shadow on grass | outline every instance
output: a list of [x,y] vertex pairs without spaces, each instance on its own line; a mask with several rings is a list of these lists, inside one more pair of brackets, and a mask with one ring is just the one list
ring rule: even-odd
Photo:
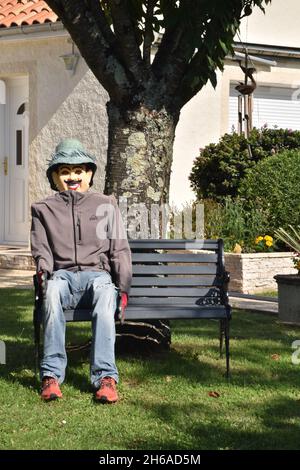
[[[254,450],[281,449],[285,450],[292,449],[296,450],[300,449],[300,430],[299,426],[300,410],[299,401],[288,397],[281,397],[266,405],[255,404],[255,417],[259,419],[260,428],[251,430],[251,414],[245,412],[245,408],[237,409],[235,418],[239,425],[232,423],[230,419],[224,421],[224,417],[219,417],[214,406],[207,405],[187,404],[180,402],[176,405],[152,403],[148,406],[154,418],[173,429],[179,429],[183,428],[182,416],[186,417],[184,428],[186,439],[178,439],[177,435],[164,438],[160,437],[148,439],[143,438],[125,442],[128,449],[166,449],[173,450],[184,449],[186,443],[186,448],[192,449],[211,450],[221,449],[232,450]],[[141,410],[145,410],[145,402],[137,400],[136,404]],[[248,427],[243,423],[249,419]],[[193,418],[198,415],[198,419]]]
[[[300,331],[279,326],[273,317],[241,312],[233,317],[231,332],[231,358],[232,372],[231,383],[242,388],[247,384],[258,384],[263,387],[286,386],[300,386],[299,369],[280,361],[276,362],[271,359],[272,354],[287,354],[293,340],[300,336]],[[138,363],[139,367],[128,373],[128,379],[139,383],[169,376],[180,377],[192,384],[213,385],[226,384],[225,373],[225,358],[220,359],[218,351],[218,322],[203,321],[172,321],[173,342],[171,351],[151,357],[118,355],[117,359]],[[0,370],[6,381],[17,381],[25,387],[38,385],[34,373],[34,353],[32,319],[33,291],[0,289],[1,312],[0,317],[0,334],[4,336],[7,349],[7,365]],[[80,370],[79,366],[89,361],[87,353],[79,351],[68,354],[67,383],[84,393],[90,392],[91,388],[87,374]],[[84,327],[78,324],[68,326],[69,330],[68,335],[69,341],[76,344],[85,342],[89,337],[91,328],[88,324]]]

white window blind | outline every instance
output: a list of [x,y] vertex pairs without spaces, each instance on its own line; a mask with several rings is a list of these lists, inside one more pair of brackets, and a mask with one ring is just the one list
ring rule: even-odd
[[[253,95],[253,126],[259,128],[267,124],[267,127],[272,128],[276,126],[280,128],[286,128],[294,130],[300,130],[300,92],[293,88],[288,87],[258,86]],[[236,83],[230,85],[229,114],[229,133],[233,128],[237,131],[238,117],[238,93],[235,89]]]

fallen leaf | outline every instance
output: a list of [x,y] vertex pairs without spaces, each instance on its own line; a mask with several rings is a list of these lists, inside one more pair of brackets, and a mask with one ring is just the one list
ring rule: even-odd
[[280,360],[280,355],[278,354],[273,354],[271,357],[271,359],[276,361]]
[[220,397],[220,393],[219,393],[215,391],[212,391],[208,392],[208,394],[209,396],[214,398],[218,398]]

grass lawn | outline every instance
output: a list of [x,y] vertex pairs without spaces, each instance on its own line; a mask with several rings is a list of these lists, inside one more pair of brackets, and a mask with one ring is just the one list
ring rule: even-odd
[[[44,403],[40,400],[38,386],[34,376],[32,330],[32,292],[27,290],[0,289],[0,338],[5,341],[7,350],[7,365],[0,365],[0,449],[99,449],[103,450],[122,449],[164,450],[181,449],[300,449],[300,365],[293,365],[291,361],[291,343],[300,338],[300,329],[293,329],[279,325],[274,316],[233,311],[231,351],[232,378],[228,384],[224,377],[225,361],[218,359],[218,325],[211,321],[177,321],[172,323],[172,350],[157,357],[148,358],[118,357],[117,361],[121,379],[119,386],[120,401],[116,404],[103,406],[93,402],[88,378],[89,370],[88,361],[83,352],[69,353],[68,373],[63,388],[64,399],[58,402]],[[77,324],[68,326],[68,341],[85,340],[89,334],[89,327]],[[209,396],[209,392],[218,392],[219,397]]]
[[259,295],[257,296],[273,297],[278,297],[278,290],[270,290],[262,292],[256,295]]

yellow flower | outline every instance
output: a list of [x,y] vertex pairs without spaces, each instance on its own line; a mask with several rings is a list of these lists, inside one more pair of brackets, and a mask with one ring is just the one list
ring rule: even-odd
[[273,242],[273,238],[270,236],[266,235],[264,238],[264,240],[268,241]]
[[236,243],[235,244],[235,245],[233,249],[233,252],[236,253],[240,253],[242,252],[242,248],[240,244]]
[[267,245],[265,246],[271,247],[273,244],[273,242],[269,240],[267,240],[265,244]]
[[257,244],[264,239],[263,238],[262,236],[258,236],[255,241],[255,244]]

